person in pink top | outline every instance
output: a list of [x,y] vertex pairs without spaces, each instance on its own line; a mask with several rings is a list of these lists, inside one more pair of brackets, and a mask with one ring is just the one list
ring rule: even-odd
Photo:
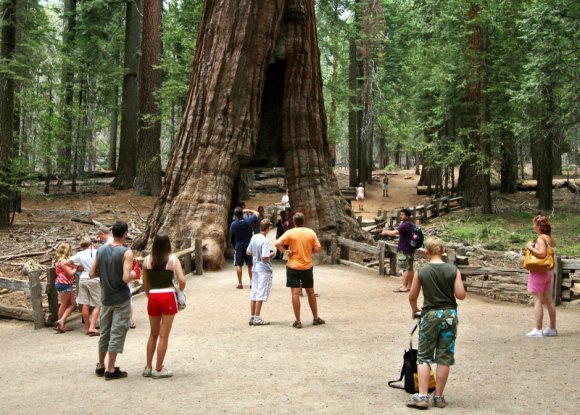
[[[529,337],[558,336],[556,325],[556,311],[554,303],[552,301],[552,288],[553,270],[545,271],[529,271],[528,290],[533,296],[535,319],[535,328],[526,335]],[[539,235],[534,242],[529,242],[527,247],[536,258],[544,258],[549,254],[547,250],[556,246],[556,241],[551,235],[551,225],[548,218],[543,215],[538,215],[533,218],[533,231]],[[543,317],[543,305],[546,305],[549,317],[549,327],[542,331]]]
[[56,276],[55,281],[55,287],[59,294],[59,299],[60,303],[58,313],[58,319],[55,324],[54,328],[58,333],[62,333],[66,332],[65,324],[66,320],[77,306],[75,297],[74,284],[74,279],[77,267],[75,264],[69,264],[68,260],[71,254],[71,245],[64,242],[58,245],[54,257],[54,264]]

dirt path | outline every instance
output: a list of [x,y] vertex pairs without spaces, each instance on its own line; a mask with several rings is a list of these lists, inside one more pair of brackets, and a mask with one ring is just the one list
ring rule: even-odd
[[[65,334],[56,334],[50,328],[34,331],[30,323],[0,320],[0,343],[4,352],[0,373],[2,414],[81,414],[128,413],[151,414],[246,414],[258,412],[276,414],[345,414],[416,413],[404,406],[407,393],[386,387],[386,381],[398,377],[408,333],[412,327],[406,295],[392,293],[399,280],[340,265],[314,267],[321,316],[327,320],[327,325],[317,327],[307,324],[301,331],[290,327],[293,319],[283,264],[277,263],[270,302],[264,306],[263,315],[273,325],[261,327],[248,327],[249,290],[236,290],[233,269],[229,265],[224,271],[189,277],[187,291],[190,306],[176,318],[165,365],[176,373],[172,379],[154,380],[141,377],[148,331],[145,296],[135,297],[137,328],[129,333],[124,354],[119,357],[118,364],[129,373],[129,378],[107,382],[94,376],[98,339],[83,335],[79,321],[73,323],[75,330]],[[532,326],[532,309],[528,306],[492,302],[469,294],[460,306],[460,323],[456,365],[452,370],[446,393],[449,405],[445,412],[451,414],[503,414],[578,413],[577,389],[580,379],[580,364],[577,353],[580,336],[580,314],[574,310],[558,310],[558,327],[562,335],[556,338],[528,339],[525,334]],[[303,323],[312,320],[307,305],[303,301]]]

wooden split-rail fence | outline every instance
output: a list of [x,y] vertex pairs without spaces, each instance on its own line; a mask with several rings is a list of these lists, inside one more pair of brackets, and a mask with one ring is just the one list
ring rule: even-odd
[[[56,277],[54,267],[45,271],[39,270],[25,271],[29,281],[5,278],[0,278],[0,289],[7,289],[11,291],[20,291],[29,292],[32,304],[32,308],[7,306],[0,304],[0,316],[34,322],[35,329],[52,325],[56,319],[59,307],[58,300],[58,295],[54,283]],[[174,253],[174,255],[183,261],[183,269],[186,276],[190,274],[203,275],[202,243],[201,239],[195,239],[193,247],[189,238],[184,241],[184,249]],[[43,305],[43,295],[47,295],[48,306],[46,311]],[[46,272],[46,282],[41,282],[41,275]],[[133,294],[140,292],[140,289],[132,290]],[[142,263],[143,258],[137,258],[138,262]]]
[[[466,286],[469,291],[488,295],[492,293],[494,297],[508,299],[516,296],[521,301],[527,302],[529,295],[527,288],[528,272],[522,268],[518,269],[497,267],[470,266],[467,256],[463,255],[463,251],[448,247],[444,260],[448,263],[455,264],[461,272]],[[340,263],[369,270],[378,270],[379,275],[399,275],[397,264],[397,248],[395,244],[380,240],[376,246],[361,242],[354,241],[331,233],[330,238],[330,263]],[[553,298],[557,306],[564,301],[574,300],[576,295],[580,294],[580,287],[575,290],[575,284],[580,286],[580,260],[564,258],[555,255],[555,261],[553,287]],[[372,259],[365,265],[350,260],[351,251],[358,251],[377,258]],[[421,249],[415,252],[416,258],[426,258]]]

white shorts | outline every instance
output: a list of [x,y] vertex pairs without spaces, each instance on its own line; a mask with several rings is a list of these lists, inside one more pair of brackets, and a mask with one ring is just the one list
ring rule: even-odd
[[271,290],[272,284],[273,275],[272,271],[254,271],[252,276],[251,301],[267,301]]

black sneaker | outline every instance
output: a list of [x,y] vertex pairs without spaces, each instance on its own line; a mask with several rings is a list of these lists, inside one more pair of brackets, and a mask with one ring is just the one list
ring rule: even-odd
[[121,371],[119,367],[115,367],[113,372],[106,372],[105,370],[104,374],[105,380],[110,380],[124,378],[128,376],[128,375],[126,371]]
[[103,377],[105,374],[105,368],[103,367],[99,367],[99,364],[97,363],[95,371],[95,375],[98,377]]

